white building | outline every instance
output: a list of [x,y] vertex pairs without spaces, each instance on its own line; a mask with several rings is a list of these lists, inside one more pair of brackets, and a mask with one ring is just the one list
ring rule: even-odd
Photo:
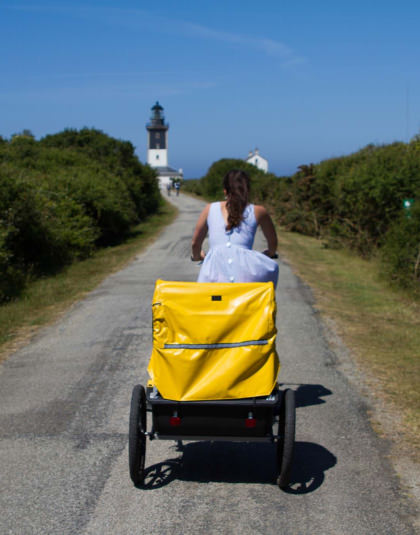
[[181,169],[177,171],[168,165],[168,133],[169,125],[165,123],[163,112],[163,107],[157,102],[151,109],[153,113],[149,122],[146,126],[148,133],[148,139],[147,162],[150,166],[156,169],[158,173],[160,185],[165,186],[175,180],[183,178],[183,173]]
[[248,155],[248,156],[245,161],[248,163],[253,165],[265,172],[268,172],[268,160],[262,157],[259,153],[259,149],[257,148],[253,151],[251,150]]

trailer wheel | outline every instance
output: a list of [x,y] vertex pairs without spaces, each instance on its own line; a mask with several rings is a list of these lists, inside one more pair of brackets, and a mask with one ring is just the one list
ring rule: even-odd
[[145,390],[142,385],[136,385],[133,389],[131,401],[129,425],[129,466],[130,476],[135,486],[143,484],[144,479],[144,472],[146,449],[146,399]]
[[277,483],[280,488],[286,488],[289,484],[293,455],[295,436],[295,395],[294,390],[286,389],[283,395],[282,404],[280,410],[278,429],[279,438],[277,444],[278,474]]

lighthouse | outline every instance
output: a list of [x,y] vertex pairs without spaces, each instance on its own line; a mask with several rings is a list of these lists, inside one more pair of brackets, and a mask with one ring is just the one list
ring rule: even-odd
[[151,167],[155,168],[158,173],[160,185],[165,186],[169,183],[182,179],[183,175],[182,170],[177,171],[168,165],[168,133],[169,125],[165,123],[163,112],[163,108],[157,101],[151,109],[152,112],[150,120],[146,127],[148,134],[148,139],[147,162]]

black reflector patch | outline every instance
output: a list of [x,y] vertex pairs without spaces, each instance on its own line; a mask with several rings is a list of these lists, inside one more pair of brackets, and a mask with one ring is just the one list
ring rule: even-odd
[[222,300],[222,296],[220,295],[212,295],[211,298],[212,301],[220,301]]

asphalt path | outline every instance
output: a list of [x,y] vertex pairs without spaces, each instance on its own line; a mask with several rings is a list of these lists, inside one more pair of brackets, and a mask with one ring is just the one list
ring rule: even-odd
[[[212,534],[387,535],[416,533],[412,523],[412,507],[405,499],[388,459],[388,444],[374,434],[367,416],[367,403],[348,376],[349,363],[329,348],[323,325],[314,307],[311,291],[296,278],[287,264],[281,261],[277,295],[278,350],[282,365],[279,380],[297,392],[297,434],[291,489],[284,493],[275,484],[275,452],[272,444],[189,442],[180,452],[172,441],[147,441],[145,489],[134,488],[129,477],[127,436],[131,391],[134,384],[147,382],[147,365],[151,350],[151,303],[155,279],[195,281],[199,268],[189,260],[192,231],[204,203],[182,195],[170,199],[179,206],[179,217],[159,237],[126,268],[106,279],[99,287],[70,309],[59,322],[42,330],[28,345],[11,356],[0,368],[0,534],[118,535],[149,534]],[[258,234],[255,247],[261,251],[265,245]]]

